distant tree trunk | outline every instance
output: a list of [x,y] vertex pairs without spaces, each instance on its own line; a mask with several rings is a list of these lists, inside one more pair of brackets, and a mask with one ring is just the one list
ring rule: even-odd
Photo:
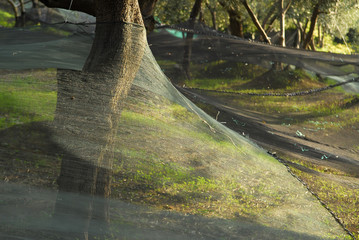
[[303,43],[306,37],[307,36],[306,31],[309,21],[307,18],[306,21],[303,27],[302,21],[301,23],[298,19],[296,22],[294,22],[297,28],[297,29],[299,32],[298,36],[299,36],[298,42],[299,46],[299,47],[303,47]]
[[[185,73],[187,79],[191,79],[190,69],[190,65],[192,50],[192,43],[194,34],[192,32],[188,32],[186,37],[184,49],[183,64],[183,69]],[[202,0],[196,0],[190,14],[189,23],[189,27],[193,29],[195,24],[195,21],[201,10],[201,8]]]
[[38,6],[38,0],[32,0],[33,8],[37,8]]
[[[122,104],[130,88],[143,56],[146,41],[142,18],[137,0],[96,0],[96,11],[97,21],[95,37],[91,50],[82,72],[74,71],[59,71],[58,82],[58,98],[54,122],[54,132],[55,140],[63,151],[63,156],[60,175],[58,179],[59,189],[54,215],[67,229],[75,228],[73,238],[86,239],[95,235],[106,233],[109,220],[109,206],[108,201],[111,191],[111,184],[114,147]],[[97,221],[92,225],[93,220]]]
[[320,11],[319,7],[320,7],[319,3],[317,3],[314,7],[313,12],[311,18],[310,28],[308,34],[307,32],[306,37],[303,43],[303,46],[301,46],[305,49],[307,49],[313,37],[313,35],[315,27]]
[[153,16],[153,14],[156,4],[158,0],[138,0],[141,11],[142,16],[144,21],[144,24],[148,33],[153,31],[155,27],[155,22],[156,22]]
[[23,0],[20,1],[20,11],[13,0],[7,0],[8,2],[12,7],[14,12],[15,18],[15,27],[23,27],[25,24],[25,13],[24,4]]
[[286,7],[284,7],[284,0],[279,0],[279,4],[280,22],[280,32],[279,45],[285,47],[286,43],[285,32],[285,17],[286,13],[289,9],[291,4],[291,2],[290,0]]
[[232,35],[237,36],[243,38],[244,38],[243,23],[241,17],[238,12],[237,12],[232,8],[230,9],[227,10],[227,11],[229,15],[230,21],[230,30]]
[[[274,14],[270,20],[269,19],[268,26],[265,30],[266,33],[268,34],[272,31],[273,27],[273,25],[275,21],[278,17],[278,16],[276,13],[275,16]],[[262,41],[264,41],[263,37],[261,37]]]
[[248,0],[241,0],[242,3],[246,9],[252,20],[260,34],[263,37],[264,41],[270,44],[271,44],[271,42],[265,31],[262,27],[254,13],[250,7],[247,1]]
[[216,30],[217,30],[216,15],[216,7],[217,6],[213,7],[207,2],[206,1],[206,6],[210,12],[211,16],[212,23],[212,27]]
[[219,2],[222,6],[228,13],[230,22],[229,29],[232,35],[244,38],[243,20],[238,10],[234,9],[234,7],[224,0],[220,0]]
[[201,8],[198,19],[199,22],[205,24],[204,13],[202,8]]
[[264,29],[267,24],[269,20],[276,11],[275,12],[276,8],[276,4],[273,4],[270,8],[262,22],[262,26]]
[[316,51],[315,43],[313,38],[312,38],[309,44],[310,47],[312,51]]
[[293,47],[296,48],[300,48],[301,38],[301,32],[299,28],[297,28],[296,31],[296,35],[295,39],[293,43]]
[[324,30],[323,32],[322,28],[320,24],[318,24],[318,44],[319,48],[323,48],[324,44]]

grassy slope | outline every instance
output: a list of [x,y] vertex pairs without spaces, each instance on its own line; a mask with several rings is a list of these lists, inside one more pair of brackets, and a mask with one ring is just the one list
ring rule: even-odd
[[[310,212],[301,208],[294,210],[296,206],[313,201],[310,195],[305,194],[300,184],[289,176],[283,166],[257,148],[239,141],[236,148],[226,135],[215,134],[195,115],[190,113],[184,108],[159,97],[147,98],[154,94],[141,91],[133,91],[133,97],[128,100],[127,106],[122,115],[120,132],[114,170],[113,197],[133,202],[149,204],[156,207],[212,217],[247,219],[280,229],[286,229],[328,236],[329,232],[319,232],[317,228],[328,229],[319,221],[297,223],[303,215],[310,219],[316,218],[321,209]],[[47,77],[35,84],[31,77],[14,78],[11,74],[4,78],[0,94],[6,100],[0,108],[2,119],[2,128],[12,132],[10,127],[16,124],[16,129],[23,130],[20,124],[28,122],[49,120],[53,118],[56,94],[53,90],[54,80],[49,80],[52,84],[46,81]],[[18,163],[7,163],[14,167],[8,172],[2,171],[8,181],[28,183],[55,187],[54,182],[59,169],[60,159],[38,158],[28,158],[26,154],[18,159]],[[40,142],[43,136],[32,136],[28,139],[21,138],[17,135],[9,139],[12,143],[8,150],[15,153],[24,148],[14,149],[25,141]],[[294,214],[291,222],[285,221],[288,211]],[[51,178],[43,179],[44,174],[51,174]],[[17,93],[9,96],[9,89]],[[24,176],[26,171],[33,174]],[[317,229],[312,232],[311,228]]]
[[[236,96],[231,98],[227,97],[221,100],[234,106],[248,110],[260,112],[271,115],[281,116],[282,121],[282,125],[287,126],[295,125],[299,128],[305,129],[323,135],[341,135],[342,130],[359,131],[359,105],[358,107],[359,95],[347,94],[341,88],[338,88],[319,94],[301,97],[289,97]],[[333,211],[356,237],[359,237],[359,214],[358,189],[349,185],[344,185],[332,180],[328,177],[318,176],[319,173],[324,171],[321,166],[312,165],[297,159],[291,159],[292,162],[291,169],[307,183]],[[187,82],[187,86],[196,87],[213,90],[228,90],[232,91],[237,89],[241,92],[255,92],[259,93],[274,92],[288,92],[319,87],[334,83],[329,80],[319,80],[301,71],[295,70],[290,74],[293,81],[288,83],[288,73],[284,73],[283,76],[275,76],[269,77],[268,82],[276,81],[281,82],[280,78],[284,77],[283,87],[275,89],[269,86],[263,88],[263,77],[257,77],[253,80],[231,79],[227,84],[225,79],[201,79],[203,80],[194,79],[193,82]],[[335,170],[326,168],[324,174],[343,175]],[[351,146],[352,151],[358,152],[359,146]],[[221,98],[218,94],[213,93],[212,95]],[[309,169],[314,170],[309,172],[302,169]],[[239,88],[233,88],[233,86],[239,86]],[[250,90],[245,89],[250,86]]]

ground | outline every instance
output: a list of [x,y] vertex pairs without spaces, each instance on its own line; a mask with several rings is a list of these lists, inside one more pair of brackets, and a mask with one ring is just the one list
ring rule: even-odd
[[[123,113],[121,123],[126,128],[120,128],[119,149],[116,153],[116,159],[126,159],[126,161],[115,161],[114,172],[113,197],[131,203],[150,205],[160,209],[223,219],[245,219],[260,215],[273,208],[284,208],[283,204],[287,196],[278,195],[277,184],[267,184],[268,177],[262,176],[267,171],[259,171],[261,161],[256,162],[256,158],[267,161],[268,157],[261,153],[247,161],[242,153],[249,145],[240,146],[239,150],[233,151],[232,144],[215,134],[196,116],[190,113],[183,107],[145,91],[134,88]],[[271,107],[261,113],[255,107],[261,104],[260,99],[250,100],[239,106],[237,96],[218,95],[207,97],[202,93],[195,97],[200,106],[220,122],[261,145],[268,151],[282,158],[290,164],[292,170],[309,184],[313,182],[322,184],[311,186],[318,195],[334,189],[336,193],[323,200],[333,200],[327,204],[353,233],[357,231],[358,191],[356,164],[357,158],[351,158],[350,151],[357,151],[356,147],[348,147],[351,143],[347,142],[336,145],[330,141],[320,145],[320,137],[333,132],[329,127],[330,121],[318,117],[331,118],[332,114],[313,115],[308,121],[298,121],[285,110],[283,115],[277,111],[274,115]],[[30,71],[16,72],[3,72],[2,79],[6,91],[2,91],[0,96],[11,101],[2,101],[0,146],[1,164],[1,176],[5,182],[57,189],[56,179],[59,173],[61,156],[54,154],[56,146],[48,137],[46,124],[52,120],[56,97],[56,71],[49,70],[44,72]],[[220,177],[226,176],[218,171],[229,172],[237,165],[233,156],[254,165],[246,174],[258,171],[258,178],[240,183]],[[342,93],[338,98],[354,114],[357,109],[355,98],[343,97]],[[328,131],[320,130],[321,135],[313,136],[306,129],[316,126],[320,128],[326,127]],[[357,125],[346,125],[342,122],[343,128],[332,125],[338,135],[350,127],[354,129]],[[219,162],[212,162],[213,158],[227,161],[231,165],[224,166]],[[344,153],[332,152],[333,144]],[[294,239],[308,239],[303,234]],[[346,111],[336,113],[349,116]],[[51,214],[51,209],[40,214]],[[264,233],[275,230],[264,228]],[[196,92],[187,92],[191,98]],[[279,164],[275,162],[267,166],[273,166]],[[349,200],[344,205],[342,200]],[[33,102],[28,101],[30,95]],[[263,104],[260,109],[266,109]],[[316,150],[325,147],[329,149]],[[280,172],[277,177],[283,177]],[[149,93],[152,97],[148,100]]]
[[[290,113],[272,108],[265,110],[259,107],[254,109],[251,104],[260,106],[261,102],[254,103],[255,99],[248,97],[240,97],[234,94],[219,93],[197,90],[179,89],[186,95],[209,113],[213,117],[235,131],[244,135],[287,163],[293,172],[299,176],[321,199],[357,237],[359,228],[358,218],[359,206],[358,198],[359,188],[359,161],[358,152],[359,126],[358,122],[346,123],[341,117],[346,115],[345,110],[337,114],[329,114],[319,117],[314,112],[300,113],[295,112]],[[333,97],[336,93],[330,92],[308,97],[302,97],[302,101],[310,99],[314,102],[320,100]],[[357,98],[355,96],[345,107],[347,111],[356,112],[358,108]],[[239,107],[238,101],[242,101]],[[342,198],[335,195],[343,195]]]

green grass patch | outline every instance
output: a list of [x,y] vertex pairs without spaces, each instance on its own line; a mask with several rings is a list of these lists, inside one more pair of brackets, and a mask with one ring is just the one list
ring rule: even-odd
[[185,85],[189,87],[206,89],[211,90],[229,90],[227,89],[235,90],[239,88],[242,85],[249,82],[250,80],[227,79],[221,78],[216,79],[212,78],[203,78],[201,79],[195,79],[187,80],[185,81]]
[[[235,106],[246,109],[260,112],[268,114],[279,114],[283,115],[283,119],[292,119],[288,123],[293,124],[303,123],[316,128],[327,129],[338,129],[349,126],[359,124],[359,115],[358,96],[343,93],[333,90],[323,93],[305,96],[285,97],[263,96],[248,96],[224,97],[223,100]],[[215,96],[219,95],[215,93],[209,93]],[[287,124],[285,120],[282,122]]]
[[10,13],[0,9],[0,26],[6,27],[9,28],[14,26],[15,24],[15,19],[14,15]]
[[[289,68],[285,70],[279,71],[260,69],[253,69],[254,67],[247,68],[244,64],[234,67],[231,74],[227,73],[220,75],[217,73],[213,73],[207,77],[202,77],[206,75],[201,72],[201,78],[197,77],[194,77],[190,80],[185,81],[186,86],[211,90],[223,90],[243,92],[263,93],[269,89],[275,92],[283,92],[294,91],[324,86],[324,84],[319,81],[316,76],[312,76],[301,69],[293,69]],[[232,69],[231,66],[225,69]],[[206,67],[204,67],[204,72],[206,72]],[[217,75],[219,77],[213,77]]]
[[[272,206],[278,206],[281,201],[281,196],[277,193],[273,193],[267,188],[265,184],[258,184],[255,188],[249,189],[243,186],[239,183],[229,178],[214,179],[209,177],[199,176],[195,168],[191,167],[185,167],[174,162],[168,162],[151,153],[132,149],[126,149],[121,151],[122,157],[128,160],[124,162],[117,162],[114,167],[115,170],[113,194],[130,201],[145,203],[162,208],[171,209],[194,214],[199,214],[207,216],[220,216],[229,218],[233,218],[238,215],[250,217],[256,215]],[[258,196],[267,196],[275,199],[275,201],[267,202],[259,199]]]
[[22,124],[37,121],[51,121],[53,118],[56,105],[56,101],[57,95],[53,88],[54,88],[53,82],[49,82],[39,81],[35,78],[31,77],[17,78],[15,77],[11,79],[2,80],[0,91],[0,129],[7,128],[17,124]]
[[357,239],[359,236],[359,189],[354,189],[336,182],[328,179],[324,179],[318,176],[303,172],[296,168],[291,167],[292,171],[307,183],[311,190],[316,193],[323,202],[338,216],[341,221],[353,234]]

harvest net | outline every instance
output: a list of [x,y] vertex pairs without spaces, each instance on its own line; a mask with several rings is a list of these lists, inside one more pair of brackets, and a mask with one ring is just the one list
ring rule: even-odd
[[[287,168],[245,137],[229,129],[208,115],[177,91],[166,76],[167,71],[174,82],[183,84],[188,76],[193,77],[200,72],[185,73],[180,66],[184,47],[183,39],[173,37],[168,29],[161,29],[149,36],[150,48],[146,45],[140,67],[123,108],[114,142],[114,151],[107,147],[107,134],[117,127],[109,129],[103,127],[107,120],[103,117],[107,112],[105,104],[109,90],[105,83],[112,79],[95,79],[98,83],[88,86],[92,76],[80,71],[90,50],[93,38],[91,34],[69,31],[75,24],[64,23],[39,27],[32,27],[20,29],[0,29],[1,38],[0,137],[0,167],[1,171],[0,200],[0,237],[4,239],[71,239],[88,235],[111,239],[343,239],[346,235],[344,229],[304,186],[287,172]],[[283,49],[198,31],[193,40],[192,67],[204,69],[214,61],[228,61],[224,69],[217,69],[216,74],[235,75],[233,71],[239,71],[239,62],[267,67],[278,61],[332,75],[344,75],[357,73],[357,57],[314,53],[304,51]],[[59,191],[58,175],[71,174],[66,178],[75,185],[87,179],[88,175],[106,168],[113,170],[110,202],[96,195]],[[113,164],[96,165],[95,160],[101,152],[113,159]],[[103,206],[109,206],[109,217],[103,217]],[[138,39],[140,29],[135,30],[132,37],[140,42],[145,39]],[[49,33],[49,29],[61,30],[62,35]],[[162,69],[157,63],[151,51],[162,64]],[[124,24],[132,29],[138,28],[129,24]]]

